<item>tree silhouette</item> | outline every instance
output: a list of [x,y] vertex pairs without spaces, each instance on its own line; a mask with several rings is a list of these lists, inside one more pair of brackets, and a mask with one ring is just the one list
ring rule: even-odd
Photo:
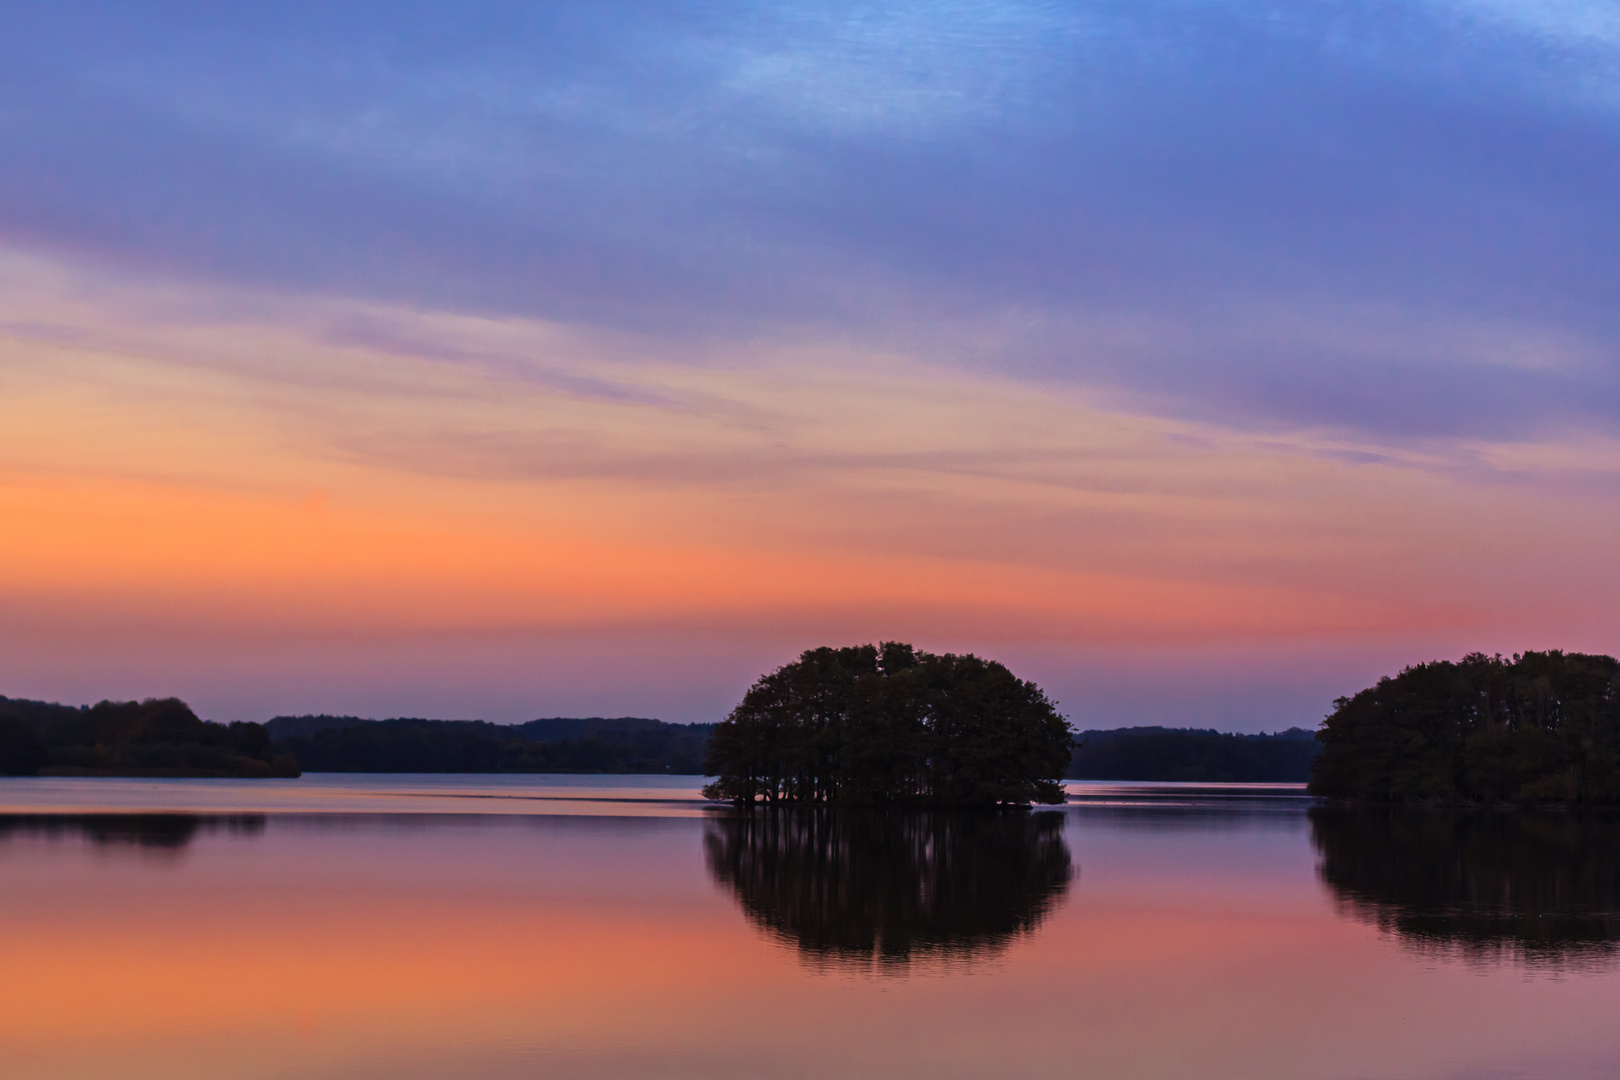
[[707,796],[743,805],[792,803],[860,805],[901,804],[964,806],[1062,802],[1064,796],[1059,780],[1069,760],[1072,737],[1065,722],[1039,688],[1016,677],[1001,664],[971,655],[934,655],[892,641],[879,647],[819,648],[758,680],[710,739],[705,770],[719,779],[704,789]]

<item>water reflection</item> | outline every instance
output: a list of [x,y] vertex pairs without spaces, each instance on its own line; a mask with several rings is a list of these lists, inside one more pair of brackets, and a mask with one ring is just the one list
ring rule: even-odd
[[1620,817],[1587,815],[1318,808],[1311,812],[1313,841],[1320,857],[1319,874],[1334,892],[1344,912],[1395,934],[1416,951],[1480,962],[1516,961],[1530,967],[1557,971],[1611,968],[1620,954]]
[[181,850],[200,834],[223,829],[235,834],[253,834],[264,831],[265,815],[204,815],[169,813],[108,814],[42,814],[0,815],[0,841],[18,837],[43,837],[49,839],[84,838],[98,845],[129,845],[147,849]]
[[797,948],[804,959],[816,967],[875,967],[881,971],[907,971],[914,962],[951,963],[999,952],[1019,936],[1032,932],[1065,896],[1074,872],[1060,814],[1019,812],[964,814],[866,811],[841,812],[777,810],[735,814],[710,820],[704,840],[709,872],[738,900],[754,924]]

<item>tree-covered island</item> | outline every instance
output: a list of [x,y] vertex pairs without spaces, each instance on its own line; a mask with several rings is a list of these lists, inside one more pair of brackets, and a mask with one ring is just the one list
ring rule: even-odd
[[898,642],[807,651],[796,661],[760,678],[710,737],[705,772],[718,778],[703,790],[708,798],[741,804],[960,806],[989,806],[1063,802],[1064,793],[1059,782],[1070,759],[1072,736],[1067,724],[1038,687],[1015,676],[1001,664],[971,655],[931,654]]
[[1509,659],[1475,653],[1457,662],[1440,661],[1415,665],[1348,698],[1340,698],[1317,735],[1323,749],[1315,761],[1309,790],[1320,797],[1395,802],[1563,803],[1603,805],[1620,804],[1620,661],[1608,656],[1550,651],[1518,654]]

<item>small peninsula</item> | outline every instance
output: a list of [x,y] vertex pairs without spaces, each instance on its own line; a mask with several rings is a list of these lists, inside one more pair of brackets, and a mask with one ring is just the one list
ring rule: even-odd
[[1350,697],[1338,699],[1318,734],[1323,749],[1315,761],[1309,790],[1320,797],[1395,802],[1615,805],[1620,802],[1620,662],[1610,656],[1548,651],[1517,654],[1510,659],[1474,653],[1457,662],[1439,661],[1414,665]]

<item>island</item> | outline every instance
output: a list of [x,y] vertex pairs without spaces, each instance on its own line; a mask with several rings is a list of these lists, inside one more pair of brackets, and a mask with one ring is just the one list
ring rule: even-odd
[[1314,764],[1309,791],[1327,798],[1387,802],[1614,805],[1620,802],[1620,662],[1609,656],[1555,651],[1518,653],[1510,658],[1473,653],[1458,661],[1438,661],[1414,665],[1352,696],[1338,699],[1318,734],[1323,749]]
[[705,772],[718,778],[703,789],[706,797],[748,808],[756,805],[984,807],[1064,802],[1060,780],[1070,758],[1072,737],[1067,724],[1037,685],[1017,678],[1004,665],[972,655],[932,654],[896,641],[878,645],[814,649],[758,680],[710,737]]

